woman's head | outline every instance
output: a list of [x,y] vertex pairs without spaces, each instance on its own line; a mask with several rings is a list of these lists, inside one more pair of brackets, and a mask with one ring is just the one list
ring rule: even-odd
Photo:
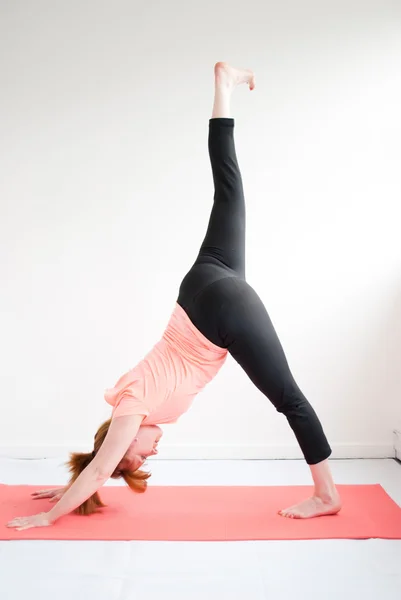
[[[147,457],[152,455],[157,454],[157,444],[162,435],[161,429],[156,426],[141,426],[135,439],[115,470],[111,477],[115,479],[122,477],[130,488],[137,493],[142,493],[146,491],[147,485],[147,480],[151,474],[141,470],[140,469]],[[72,453],[67,464],[71,475],[69,486],[75,481],[82,472],[90,463],[99,450],[105,439],[111,423],[110,419],[101,425],[95,435],[94,440],[94,450],[90,453]],[[102,502],[97,492],[74,511],[79,514],[86,515],[92,514],[100,508],[105,506]]]
[[163,434],[162,430],[158,426],[152,425],[142,425],[137,434],[124,456],[120,464],[133,470],[140,468],[148,457],[158,453],[157,446],[159,441]]

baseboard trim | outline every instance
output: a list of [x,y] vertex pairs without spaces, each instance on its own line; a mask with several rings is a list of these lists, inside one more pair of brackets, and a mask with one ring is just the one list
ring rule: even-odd
[[[158,459],[174,460],[178,459],[197,460],[264,460],[303,459],[298,445],[271,445],[265,444],[255,445],[245,444],[241,445],[191,444],[164,444],[160,443]],[[387,458],[401,457],[401,433],[398,438],[398,444],[397,448],[392,444],[377,444],[341,443],[332,445],[333,452],[331,458],[336,459],[354,459]],[[33,460],[34,459],[49,459],[60,458],[65,459],[71,451],[91,451],[87,446],[72,443],[68,447],[64,445],[34,446],[0,446],[0,457],[5,458]]]

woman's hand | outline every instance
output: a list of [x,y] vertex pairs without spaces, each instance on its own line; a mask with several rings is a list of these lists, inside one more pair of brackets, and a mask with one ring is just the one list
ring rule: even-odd
[[44,527],[52,525],[52,522],[49,517],[49,513],[41,513],[32,516],[24,517],[17,517],[15,518],[7,524],[7,527],[14,528],[18,531],[22,531],[30,528],[39,527]]
[[65,488],[51,489],[32,493],[35,498],[55,498],[60,495],[59,501],[53,506],[49,512],[26,517],[17,517],[8,523],[7,527],[14,528],[19,532],[30,528],[49,526],[65,515],[72,512],[96,492],[107,480],[114,471],[135,437],[144,418],[144,415],[131,415],[117,417],[112,421],[105,439],[101,447],[94,458],[73,483]]
[[51,502],[56,502],[61,499],[66,490],[66,486],[61,488],[56,488],[44,490],[36,491],[31,494],[34,499],[40,499],[49,498],[50,503]]

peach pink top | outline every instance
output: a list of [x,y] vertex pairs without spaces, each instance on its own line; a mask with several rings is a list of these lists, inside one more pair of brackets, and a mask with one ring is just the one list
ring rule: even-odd
[[194,398],[215,376],[226,360],[227,350],[214,345],[196,328],[180,305],[177,302],[166,329],[161,339],[138,365],[122,376],[113,388],[105,390],[105,400],[113,406],[112,417],[137,414],[146,416],[142,424],[153,424],[174,423],[191,405]]

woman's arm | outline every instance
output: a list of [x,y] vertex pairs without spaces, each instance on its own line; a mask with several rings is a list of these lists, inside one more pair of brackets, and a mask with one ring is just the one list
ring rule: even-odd
[[138,431],[144,416],[140,415],[127,416],[117,417],[112,420],[109,430],[103,443],[95,457],[67,491],[60,500],[51,510],[48,515],[51,522],[55,521],[61,517],[73,511],[97,491],[110,477],[128,449]]
[[112,421],[105,439],[95,457],[64,494],[57,504],[47,513],[41,515],[41,519],[38,514],[31,517],[16,518],[7,525],[19,529],[52,524],[63,516],[73,511],[98,490],[112,474],[131,444],[145,416],[139,415],[115,417]]

